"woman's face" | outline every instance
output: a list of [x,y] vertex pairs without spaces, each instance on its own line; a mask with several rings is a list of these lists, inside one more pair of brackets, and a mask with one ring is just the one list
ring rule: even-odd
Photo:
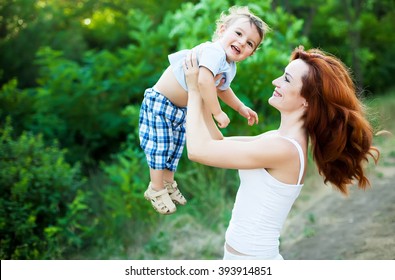
[[275,87],[273,94],[269,99],[269,104],[276,108],[282,112],[291,112],[301,108],[302,107],[307,106],[306,100],[300,94],[303,83],[302,82],[302,77],[308,74],[309,68],[307,64],[301,59],[298,59],[291,61],[285,69],[285,71],[283,75],[272,81],[272,83]]

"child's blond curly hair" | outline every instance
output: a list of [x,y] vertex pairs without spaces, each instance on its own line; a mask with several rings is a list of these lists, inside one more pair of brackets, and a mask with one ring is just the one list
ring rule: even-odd
[[266,34],[266,33],[270,31],[270,27],[261,19],[257,16],[253,14],[247,6],[233,6],[229,8],[228,13],[222,12],[219,18],[216,22],[216,29],[212,37],[212,40],[215,41],[219,38],[219,31],[222,26],[228,27],[234,23],[237,19],[241,18],[245,18],[249,19],[250,23],[251,24],[255,25],[262,41]]

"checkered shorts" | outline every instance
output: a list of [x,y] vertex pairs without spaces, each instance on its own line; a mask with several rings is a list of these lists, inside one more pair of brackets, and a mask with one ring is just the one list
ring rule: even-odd
[[176,107],[172,102],[158,92],[149,87],[145,92],[140,111],[139,124],[139,131],[140,145],[145,152],[148,164],[151,169],[162,170],[166,169],[175,172],[185,144],[185,127],[187,107]]

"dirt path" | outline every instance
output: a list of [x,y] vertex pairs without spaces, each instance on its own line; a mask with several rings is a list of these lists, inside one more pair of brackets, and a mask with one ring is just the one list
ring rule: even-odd
[[350,196],[346,198],[328,188],[316,201],[306,208],[301,210],[288,221],[282,235],[281,252],[285,259],[302,259],[307,260],[318,259],[333,260],[338,259],[363,260],[395,260],[395,151],[390,151],[385,162],[377,167],[370,177],[373,187],[363,192],[355,188],[350,192]]

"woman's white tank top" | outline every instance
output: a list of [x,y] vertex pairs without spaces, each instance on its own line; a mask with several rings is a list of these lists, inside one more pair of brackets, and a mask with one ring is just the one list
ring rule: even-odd
[[267,258],[276,257],[279,253],[279,237],[286,218],[294,202],[298,196],[304,184],[300,184],[304,170],[304,158],[303,151],[298,142],[290,138],[282,137],[294,143],[299,153],[300,163],[300,169],[298,181],[296,185],[282,183],[273,177],[264,169],[239,170],[240,184],[236,197],[231,218],[226,234],[226,243],[239,252],[247,255],[260,256]]

